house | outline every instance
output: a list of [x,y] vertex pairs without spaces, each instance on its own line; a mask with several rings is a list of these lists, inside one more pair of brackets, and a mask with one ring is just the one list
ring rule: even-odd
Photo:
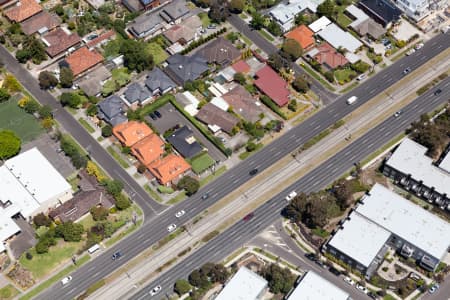
[[145,10],[149,10],[154,8],[160,5],[160,0],[140,0],[141,4],[142,2],[143,7]]
[[5,9],[5,8],[15,4],[18,1],[16,0],[0,0],[0,8]]
[[236,61],[240,58],[241,54],[239,50],[235,48],[233,44],[228,40],[222,37],[219,37],[214,40],[196,52],[206,59],[210,64],[214,63],[223,67],[228,65]]
[[199,144],[194,136],[192,131],[187,126],[183,126],[175,131],[168,137],[167,136],[167,141],[185,158],[191,158],[195,156],[205,149]]
[[42,11],[42,8],[38,2],[34,0],[18,0],[20,1],[16,3],[14,7],[8,8],[8,9],[4,11],[4,15],[12,22],[20,23],[26,20]]
[[385,162],[383,168],[383,174],[393,179],[395,183],[399,185],[420,197],[424,198],[431,203],[435,203],[443,209],[450,211],[450,173],[443,168],[447,160],[445,158],[438,167],[435,165],[430,157],[426,156],[427,148],[407,138],[401,143],[390,157]]
[[260,116],[263,112],[260,102],[255,99],[245,88],[240,85],[236,85],[232,90],[222,96],[222,97],[230,106],[233,111],[244,119],[245,121],[254,123],[260,119]]
[[149,12],[137,17],[131,24],[128,28],[129,32],[133,34],[137,38],[141,38],[150,37],[162,31],[164,24],[163,19],[158,15],[152,12]]
[[[442,2],[443,6],[446,1],[418,0],[396,0],[395,3],[399,9],[403,11],[407,16],[417,22],[422,20],[431,13],[430,7],[433,5],[439,6],[439,2]],[[448,6],[448,1],[447,4]]]
[[103,85],[112,75],[110,71],[109,71],[105,66],[101,65],[84,76],[77,84],[84,92],[88,96],[98,96],[101,92]]
[[288,89],[288,85],[286,81],[279,76],[272,68],[267,65],[255,73],[257,79],[253,82],[258,88],[260,90],[275,102],[280,107],[287,105],[289,101],[289,97],[290,93]]
[[70,48],[74,47],[80,43],[81,39],[77,33],[72,33],[68,30],[61,27],[56,29],[45,34],[41,39],[46,46],[46,51],[48,55],[52,58],[57,56],[63,53]]
[[293,27],[295,26],[295,16],[304,11],[305,10],[315,13],[317,9],[317,6],[321,4],[325,0],[290,0],[285,3],[281,3],[277,5],[269,11],[269,16],[281,26],[283,32],[287,32]]
[[157,67],[154,68],[149,72],[146,78],[145,84],[152,96],[158,95],[162,95],[169,92],[177,87],[177,86],[162,70]]
[[123,95],[123,97],[127,105],[130,106],[140,104],[138,105],[143,105],[149,100],[150,100],[152,95],[148,89],[136,82],[129,84]]
[[217,97],[213,97],[209,103],[213,104],[214,105],[222,110],[226,112],[229,108],[229,104],[220,96],[215,96]]
[[250,72],[251,69],[249,64],[245,61],[243,60],[239,60],[239,61],[235,63],[231,66],[235,71],[235,72],[240,73],[246,74]]
[[113,135],[125,146],[130,147],[142,140],[153,133],[152,129],[146,124],[142,122],[134,121],[130,121],[126,123],[119,124],[113,127]]
[[193,40],[197,34],[197,30],[203,25],[200,19],[196,14],[184,20],[182,23],[172,26],[162,34],[173,44],[176,43],[183,45],[187,44]]
[[156,134],[152,133],[146,137],[136,143],[131,147],[131,151],[136,158],[138,159],[140,163],[146,166],[150,165],[154,161],[159,159],[163,156],[164,152],[164,141]]
[[238,300],[242,299],[249,300],[262,300],[264,296],[268,289],[268,282],[262,277],[245,267],[241,267],[228,282],[219,294],[214,300]]
[[160,12],[159,14],[164,20],[165,21],[170,24],[176,24],[180,22],[183,17],[187,15],[190,11],[185,1],[179,0],[175,0],[170,3],[164,6],[164,7]]
[[109,41],[115,38],[115,31],[113,30],[107,30],[95,38],[91,40],[86,42],[86,46],[90,49],[96,47],[98,47],[104,45]]
[[107,0],[86,0],[87,3],[93,8],[97,10],[98,9],[107,2],[105,1]]
[[419,206],[389,190],[380,184],[375,184],[367,195],[362,198],[360,203],[338,230],[325,247],[326,251],[347,263],[365,275],[368,280],[383,259],[388,246],[396,250],[401,256],[416,261],[420,266],[429,271],[435,271],[441,259],[445,257],[450,244],[450,224]]
[[160,159],[155,161],[148,166],[148,168],[151,173],[158,181],[162,185],[168,186],[169,185],[174,184],[186,174],[191,168],[189,164],[181,157],[172,153]]
[[360,41],[348,32],[344,31],[338,26],[334,23],[331,23],[323,29],[315,33],[321,38],[327,42],[336,49],[342,48],[347,50],[350,52],[354,53],[363,45]]
[[308,25],[309,28],[315,33],[316,33],[324,29],[333,22],[326,17],[327,16],[322,16],[322,17],[318,19],[312,23]]
[[175,97],[177,101],[182,107],[186,112],[192,116],[195,116],[198,112],[198,106],[200,102],[197,98],[188,91],[184,91],[186,92],[176,94]]
[[72,71],[75,77],[85,72],[90,69],[99,64],[103,61],[103,56],[94,50],[90,50],[86,47],[83,47],[76,50],[64,59]]
[[302,49],[307,49],[314,45],[314,36],[313,38],[314,33],[306,26],[304,25],[300,25],[286,34],[285,33],[285,37],[288,39],[292,39],[298,42]]
[[287,295],[286,300],[311,300],[315,299],[326,300],[350,300],[352,299],[348,293],[312,271],[307,271],[301,278],[297,280],[295,288]]
[[129,11],[133,13],[137,13],[143,10],[144,8],[140,0],[122,0],[121,2]]
[[187,82],[197,80],[210,70],[206,60],[202,57],[196,54],[192,56],[185,56],[180,54],[171,55],[167,60],[168,65],[164,70],[167,75],[173,79],[173,81],[179,85],[183,85]]
[[358,4],[363,10],[377,22],[381,24],[385,28],[391,27],[391,24],[397,22],[402,14],[401,10],[388,0],[361,0]]
[[343,66],[350,62],[340,53],[334,48],[330,45],[325,42],[306,53],[306,56],[310,58],[315,60],[329,70],[332,70],[338,67]]
[[196,115],[196,118],[208,125],[209,128],[214,132],[221,130],[229,134],[233,134],[233,128],[239,123],[239,119],[234,116],[228,112],[224,111],[211,103],[208,103],[200,109]]
[[349,26],[354,30],[361,36],[370,35],[373,39],[377,40],[384,34],[386,33],[386,29],[385,29],[378,23],[373,20],[359,8],[352,4],[347,7],[345,11],[348,16],[354,20]]
[[124,111],[123,107],[124,105],[122,100],[119,96],[115,95],[111,95],[104,100],[97,104],[98,110],[98,117],[108,123],[113,127],[117,125],[128,121],[125,115],[124,116]]
[[27,35],[31,35],[36,33],[43,34],[47,32],[52,30],[57,27],[61,24],[61,19],[55,14],[51,14],[46,11],[42,11],[21,23],[21,27],[23,32]]

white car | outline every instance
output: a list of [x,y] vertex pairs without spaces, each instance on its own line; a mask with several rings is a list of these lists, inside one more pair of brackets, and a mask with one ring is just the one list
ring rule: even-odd
[[406,52],[406,56],[408,56],[412,54],[416,51],[414,48],[412,48]]
[[173,232],[177,227],[176,224],[172,224],[170,225],[169,225],[167,229],[169,232]]
[[415,47],[416,51],[417,50],[421,49],[424,45],[424,43],[418,43]]
[[68,276],[64,278],[61,280],[61,282],[63,286],[67,284],[72,280],[72,276]]
[[153,296],[157,294],[161,291],[162,287],[159,285],[155,287],[150,291],[150,294],[149,292],[150,296]]
[[343,280],[350,285],[352,285],[352,287],[355,283],[351,278],[347,276],[346,278],[345,276]]
[[183,210],[178,211],[175,215],[178,219],[179,218],[182,217],[185,213],[185,211]]
[[357,81],[360,81],[366,78],[366,75],[364,74],[362,74],[357,77]]
[[366,294],[368,293],[368,289],[365,287],[359,284],[357,284],[356,287],[357,289]]
[[291,201],[294,197],[298,196],[297,195],[296,191],[293,191],[287,195],[285,199],[288,201]]

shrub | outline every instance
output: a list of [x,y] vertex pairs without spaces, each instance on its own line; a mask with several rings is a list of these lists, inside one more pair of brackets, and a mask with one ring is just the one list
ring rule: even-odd
[[33,256],[30,252],[26,252],[26,259],[28,260],[32,260]]
[[129,198],[122,194],[118,194],[120,195],[115,196],[115,204],[118,210],[124,210],[131,206],[131,202],[130,202]]
[[137,168],[138,173],[142,174],[145,173],[145,172],[147,168],[144,164],[139,164]]
[[41,227],[39,226],[44,226],[48,227],[51,225],[51,221],[49,217],[43,213],[39,213],[33,217],[33,222],[36,226]]
[[112,126],[110,125],[104,125],[106,126],[102,127],[101,132],[103,137],[108,137],[112,136]]
[[108,216],[109,212],[110,211],[102,206],[95,206],[90,209],[90,212],[95,222],[96,221],[100,221],[105,220]]

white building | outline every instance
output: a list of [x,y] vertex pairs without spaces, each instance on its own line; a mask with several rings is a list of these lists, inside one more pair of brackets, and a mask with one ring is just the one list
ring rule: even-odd
[[363,45],[360,41],[348,32],[344,31],[340,27],[333,23],[332,23],[327,26],[321,30],[316,33],[320,37],[327,42],[336,49],[342,48],[346,49],[350,52],[354,53]]
[[198,112],[198,106],[200,102],[197,98],[188,91],[184,91],[186,92],[180,93],[175,95],[177,102],[181,104],[184,110],[190,114],[191,116],[195,116]]
[[317,9],[317,6],[321,4],[325,0],[289,0],[287,4],[281,3],[276,6],[270,10],[269,14],[281,27],[284,33],[288,31],[295,26],[295,16],[307,9],[312,12],[315,13]]
[[308,271],[299,281],[297,285],[290,295],[288,295],[287,300],[349,300],[351,299],[348,293],[339,288],[312,271]]
[[214,300],[261,300],[266,292],[268,286],[268,282],[263,278],[253,272],[245,267],[241,267],[239,270],[225,286],[218,296]]
[[422,19],[427,16],[430,12],[429,8],[430,6],[429,0],[398,0],[394,3],[396,3],[398,8],[399,8],[409,17],[416,21],[418,21]]
[[332,23],[326,16],[322,16],[322,17],[318,19],[312,23],[307,26],[315,33],[319,32],[321,30],[325,29],[328,25]]

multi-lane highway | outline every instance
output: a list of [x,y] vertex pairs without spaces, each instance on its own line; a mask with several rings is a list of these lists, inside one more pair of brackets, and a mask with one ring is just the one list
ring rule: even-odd
[[[72,283],[62,289],[58,283],[37,297],[39,299],[70,299],[81,293],[92,284],[104,277],[167,235],[167,226],[172,223],[180,225],[201,212],[218,200],[235,190],[243,183],[250,179],[249,170],[257,167],[260,171],[265,169],[328,127],[377,94],[380,93],[403,77],[402,71],[408,66],[413,71],[419,68],[422,64],[450,46],[450,40],[445,35],[439,35],[424,46],[421,50],[410,56],[400,60],[395,64],[374,76],[352,91],[350,95],[356,95],[359,99],[355,104],[350,106],[345,103],[347,96],[343,96],[298,126],[287,132],[274,143],[269,145],[230,170],[219,178],[206,186],[195,195],[161,214],[150,219],[146,216],[147,220],[140,230],[125,239],[98,257],[93,261],[81,267],[72,274],[73,278]],[[121,250],[125,255],[121,260],[112,262],[110,257],[116,250]],[[184,219],[179,220],[174,217],[175,212],[181,209],[187,211]],[[211,196],[206,200],[202,200],[200,196],[206,192]],[[95,154],[90,154],[97,160]],[[71,130],[70,126],[67,130]]]
[[[309,173],[261,206],[254,211],[254,217],[249,221],[240,221],[198,250],[182,262],[157,278],[150,284],[131,297],[131,299],[150,299],[149,292],[155,285],[162,285],[162,295],[172,293],[175,281],[180,278],[186,278],[191,271],[210,261],[220,261],[254,237],[257,233],[276,221],[280,217],[280,213],[287,203],[284,198],[290,191],[294,190],[307,193],[319,190],[332,182],[353,167],[355,163],[365,158],[375,150],[387,143],[392,137],[401,133],[411,123],[416,120],[424,113],[432,111],[437,107],[450,99],[450,77],[405,107],[402,114],[398,117],[389,116],[386,120],[355,141]],[[435,97],[434,92],[438,87],[444,91],[439,95]]]

